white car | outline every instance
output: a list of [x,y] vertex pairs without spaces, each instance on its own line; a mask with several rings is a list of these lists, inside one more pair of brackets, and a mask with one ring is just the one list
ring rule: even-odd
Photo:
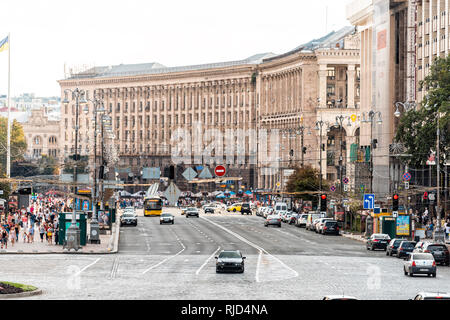
[[308,214],[301,214],[297,219],[295,225],[298,227],[306,227],[307,220],[308,216]]
[[414,274],[427,274],[427,276],[431,276],[436,277],[436,263],[432,254],[430,253],[413,253],[415,252],[409,254],[409,256],[405,258],[404,269],[404,274],[413,277]]

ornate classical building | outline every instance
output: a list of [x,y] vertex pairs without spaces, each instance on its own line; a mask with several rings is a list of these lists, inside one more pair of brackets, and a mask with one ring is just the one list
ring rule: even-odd
[[41,107],[43,108],[31,110],[31,114],[26,122],[22,123],[25,137],[27,144],[27,150],[25,156],[28,159],[37,159],[44,155],[50,156],[59,159],[61,146],[60,145],[60,121],[49,119],[49,116],[45,113],[46,107]]
[[[334,182],[350,160],[350,144],[358,140],[359,92],[359,38],[355,36],[353,27],[346,27],[280,55],[270,53],[258,54],[243,60],[182,67],[165,67],[157,63],[95,67],[60,80],[62,100],[65,96],[65,90],[78,88],[86,90],[88,99],[92,99],[95,95],[102,99],[107,113],[112,119],[112,125],[120,158],[118,169],[121,179],[127,180],[133,177],[138,181],[145,182],[142,177],[142,167],[160,167],[162,172],[172,161],[171,155],[175,146],[171,136],[177,128],[184,128],[193,137],[198,129],[203,137],[198,145],[202,151],[211,141],[208,130],[218,130],[225,135],[227,129],[259,132],[262,128],[270,131],[278,128],[281,150],[278,159],[267,160],[270,153],[255,152],[250,137],[224,141],[224,149],[243,143],[245,160],[241,162],[236,158],[224,160],[229,177],[244,177],[240,184],[246,188],[275,188],[284,182],[283,176],[287,176],[290,168],[296,165],[307,164],[320,168],[319,131],[314,130],[317,120],[325,123],[322,134],[325,149],[322,153],[322,175]],[[61,107],[61,149],[65,158],[74,152],[75,105],[73,101],[67,105]],[[90,102],[87,115],[79,109],[79,154],[92,154],[92,143],[94,136],[92,123],[93,109]],[[180,176],[186,167],[205,166],[213,167],[218,161],[192,158],[191,165],[186,161],[178,165],[177,177],[181,184],[186,181]],[[275,161],[281,169],[270,173],[266,169]],[[336,116],[341,116],[345,119],[344,126],[336,126]],[[303,134],[298,133],[300,124],[305,127]],[[342,151],[343,157],[340,163],[338,156]],[[259,136],[256,144],[262,144]]]

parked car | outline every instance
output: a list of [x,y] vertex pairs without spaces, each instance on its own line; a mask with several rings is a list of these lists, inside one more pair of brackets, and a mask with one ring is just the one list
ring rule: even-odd
[[263,214],[264,218],[266,218],[270,215],[274,214],[274,209],[272,207],[268,207],[264,212]]
[[199,210],[197,208],[193,207],[189,207],[188,209],[187,207],[186,214],[186,218],[188,218],[190,216],[197,216],[195,217],[199,218]]
[[300,227],[306,227],[307,220],[308,214],[299,214],[296,220],[295,225],[295,226]]
[[241,210],[240,210],[242,215],[245,214],[249,215],[250,214],[251,216],[252,212],[252,211],[250,203],[242,203]]
[[416,243],[413,241],[402,241],[399,246],[397,250],[397,256],[398,258],[402,258],[406,257],[411,253],[413,252],[414,248]]
[[221,251],[219,255],[215,257],[216,261],[216,273],[230,271],[238,272],[243,273],[245,269],[244,261],[247,257],[243,257],[241,252],[238,250],[234,250],[232,251]]
[[312,223],[309,229],[311,231],[315,231],[316,229],[316,227],[319,222],[321,218],[317,218],[319,219],[315,219]]
[[436,263],[432,254],[430,253],[414,253],[409,254],[405,259],[404,268],[404,274],[411,277],[415,274],[427,274],[428,276],[433,275],[431,276],[436,277]]
[[166,213],[162,213],[160,219],[160,224],[168,223],[170,224],[174,224],[174,216],[172,214]]
[[318,233],[322,233],[322,228],[323,228],[326,221],[331,221],[334,219],[332,218],[320,218],[318,223],[316,224],[315,228],[315,232]]
[[292,213],[290,217],[290,220],[287,222],[290,224],[295,224],[297,220],[300,215],[297,213]]
[[326,234],[332,234],[339,235],[340,233],[339,231],[340,229],[337,221],[333,220],[329,220],[325,221],[323,226],[321,228],[321,233],[325,235]]
[[313,227],[313,222],[317,219],[321,218],[322,216],[321,214],[317,213],[309,213],[308,215],[306,225],[305,223],[306,230],[314,230]]
[[281,217],[278,215],[269,215],[266,219],[264,223],[264,226],[267,227],[270,225],[278,225],[276,226],[281,227]]
[[120,220],[120,226],[126,225],[130,225],[137,226],[137,217],[134,213],[127,211],[126,211],[121,215]]
[[401,242],[405,240],[406,239],[398,238],[394,238],[393,240],[392,238],[387,247],[386,254],[387,255],[392,256],[397,254],[397,250]]
[[415,297],[413,300],[450,300],[450,295],[449,293],[439,292],[419,292]]
[[[435,259],[436,263],[448,266],[450,262],[450,256],[449,251],[446,245],[444,244],[432,242],[419,242],[414,249],[414,252],[416,252],[431,253]],[[419,247],[417,246],[421,243]]]
[[391,240],[389,235],[387,234],[372,234],[368,239],[366,244],[367,250],[372,250],[378,249],[387,250],[387,246],[390,241]]

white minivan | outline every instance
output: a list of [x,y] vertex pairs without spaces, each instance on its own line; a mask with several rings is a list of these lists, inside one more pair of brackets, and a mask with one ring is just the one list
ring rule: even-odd
[[280,211],[287,211],[288,209],[287,204],[283,202],[277,202],[274,207],[275,214],[279,214]]

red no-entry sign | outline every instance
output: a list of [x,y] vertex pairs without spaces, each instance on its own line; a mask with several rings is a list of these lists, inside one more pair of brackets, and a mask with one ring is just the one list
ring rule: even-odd
[[218,165],[217,167],[216,165],[214,172],[216,176],[220,177],[224,176],[226,172],[226,168],[224,166],[220,165]]

